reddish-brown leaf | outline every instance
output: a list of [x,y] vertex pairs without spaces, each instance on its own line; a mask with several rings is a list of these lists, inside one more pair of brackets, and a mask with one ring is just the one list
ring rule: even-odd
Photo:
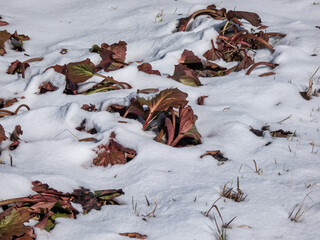
[[21,139],[19,138],[21,134],[22,136],[23,132],[21,129],[21,126],[20,125],[16,125],[14,131],[11,133],[10,138],[11,141],[16,141]]
[[68,50],[69,49],[62,49],[60,52],[60,54],[64,55],[67,54]]
[[7,137],[5,135],[5,131],[2,125],[0,123],[0,143],[3,141],[7,140]]
[[89,112],[92,112],[99,111],[95,108],[97,107],[93,104],[87,105],[88,104],[83,104],[81,108],[82,109]]
[[23,41],[31,40],[30,39],[28,36],[24,35],[19,35],[16,30],[15,33],[10,36],[11,42],[11,43],[13,46],[14,50],[19,51],[25,51],[23,47]]
[[203,54],[204,57],[208,60],[214,61],[219,59],[222,58],[222,59],[224,58],[224,54],[219,50],[214,47],[213,39],[212,41],[211,39],[212,48]]
[[125,164],[136,156],[136,151],[132,149],[123,147],[123,146],[118,143],[114,140],[115,136],[115,132],[111,132],[110,139],[108,144],[104,145],[103,144],[99,146],[97,152],[96,150],[97,156],[93,161],[93,164],[97,166],[103,166],[105,167],[109,165],[121,164]]
[[236,72],[246,69],[251,66],[251,65],[255,63],[245,52],[244,55],[244,56],[240,63],[236,66],[235,71]]
[[216,150],[212,151],[205,151],[207,152],[199,157],[202,158],[205,156],[209,155],[216,159],[216,160],[221,161],[227,161],[228,159],[229,158],[225,158],[221,152],[220,150]]
[[5,21],[1,21],[0,19],[0,26],[5,26],[9,24],[9,23]]
[[0,31],[0,56],[3,56],[6,52],[4,46],[5,48],[4,44],[6,41],[10,39],[11,35],[10,33],[5,30],[4,31]]
[[198,105],[204,105],[204,99],[208,97],[209,96],[200,96],[197,100]]
[[67,64],[66,69],[67,67],[67,72],[66,76],[68,80],[72,83],[81,83],[86,81],[92,77],[93,77],[95,73],[95,69],[94,65],[90,60],[88,57],[86,60],[78,62],[72,62]]
[[130,232],[132,233],[118,233],[122,236],[126,236],[130,238],[142,239],[146,239],[147,237],[147,235],[143,235],[139,233],[135,232]]
[[185,49],[182,54],[180,60],[179,58],[179,63],[182,64],[186,65],[188,68],[195,69],[199,69],[203,68],[203,65],[201,59],[198,57],[191,51]]
[[57,89],[57,87],[53,86],[51,82],[45,81],[47,82],[43,82],[43,83],[40,87],[39,85],[40,92],[39,90],[39,94],[43,94],[47,92],[49,92],[56,91]]
[[4,102],[4,103],[3,107],[6,108],[11,106],[15,103],[19,101],[15,98],[7,100]]
[[19,73],[17,74],[21,73],[22,74],[22,78],[25,78],[25,73],[26,67],[27,69],[30,65],[27,63],[18,61],[17,59],[14,63],[13,61],[7,71],[7,74],[12,74]]
[[247,20],[250,24],[256,27],[260,26],[261,22],[261,20],[258,14],[252,12],[238,11],[233,11],[231,10],[226,13],[227,20],[233,20],[234,18],[239,19],[243,19]]
[[143,130],[146,130],[147,127],[151,121],[157,117],[159,113],[163,111],[167,111],[170,107],[174,108],[178,108],[183,107],[189,102],[186,99],[188,95],[188,94],[183,92],[176,88],[174,89],[165,89],[161,91],[161,92],[151,99],[149,100],[142,98],[138,98],[139,103],[142,105],[147,105],[149,109],[149,114],[143,126]]
[[142,64],[138,66],[137,65],[138,70],[144,72],[148,74],[159,75],[159,76],[161,75],[159,71],[157,70],[153,70],[151,64],[147,63],[144,63]]

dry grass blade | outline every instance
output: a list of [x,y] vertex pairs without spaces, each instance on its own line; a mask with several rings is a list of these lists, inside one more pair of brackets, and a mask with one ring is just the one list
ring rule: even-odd
[[[289,219],[294,222],[300,222],[302,217],[304,213],[308,211],[312,208],[319,203],[319,202],[315,204],[310,207],[306,208],[304,208],[304,203],[306,199],[312,192],[311,190],[310,192],[306,194],[304,198],[300,204],[296,204],[295,206],[289,215]],[[299,208],[295,212],[297,206],[299,206]]]
[[234,200],[236,202],[240,202],[245,200],[247,196],[248,195],[244,195],[244,194],[240,188],[239,185],[239,177],[237,180],[237,192],[236,190],[235,192],[233,187],[227,187],[227,182],[224,186],[221,192],[220,193],[221,196],[227,198]]

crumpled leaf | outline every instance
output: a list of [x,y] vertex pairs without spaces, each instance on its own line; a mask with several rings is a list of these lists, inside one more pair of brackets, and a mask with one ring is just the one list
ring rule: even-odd
[[14,130],[11,134],[10,137],[10,141],[14,142],[10,144],[9,148],[10,150],[14,150],[19,146],[20,142],[19,139],[20,141],[20,135],[24,134],[23,133],[22,129],[21,131],[21,127],[20,125],[16,125]]
[[124,164],[133,159],[136,155],[137,154],[135,150],[128,148],[126,148],[121,145],[114,140],[115,136],[115,132],[111,132],[110,139],[108,144],[104,145],[103,144],[99,146],[97,152],[96,150],[97,156],[97,157],[93,159],[93,164],[97,166],[102,166],[106,167],[110,164],[111,165],[120,164]]
[[83,104],[81,108],[82,109],[89,112],[92,112],[99,111],[95,108],[97,107],[93,104],[87,105],[88,104]]
[[0,56],[2,56],[6,53],[5,49],[5,45],[3,44],[8,40],[9,40],[11,36],[11,34],[5,30],[4,31],[0,31]]
[[260,26],[261,22],[261,20],[258,14],[252,12],[240,11],[233,11],[231,10],[226,13],[227,20],[233,20],[234,18],[239,19],[243,19],[247,20],[250,24],[256,27]]
[[245,52],[244,55],[244,56],[240,63],[236,66],[235,70],[236,72],[246,69],[251,66],[251,65],[255,63]]
[[40,92],[39,90],[39,94],[44,94],[48,92],[52,92],[57,90],[58,88],[54,86],[53,86],[51,82],[45,81],[47,82],[43,82],[43,83],[40,87],[39,85]]
[[157,70],[153,70],[151,64],[147,63],[144,63],[142,64],[138,66],[137,65],[138,70],[144,72],[148,74],[159,75],[159,76],[161,75],[159,71]]
[[12,74],[19,73],[17,74],[21,73],[22,74],[22,78],[25,78],[25,73],[26,67],[27,69],[30,65],[29,64],[24,62],[19,62],[21,61],[17,60],[14,63],[13,61],[7,71],[7,74]]
[[167,111],[170,107],[174,108],[178,108],[183,107],[189,102],[186,99],[188,95],[188,94],[183,92],[176,88],[174,89],[165,89],[161,91],[161,92],[151,99],[149,100],[142,98],[138,98],[139,103],[142,105],[147,105],[149,109],[149,114],[143,126],[143,130],[145,130],[152,120],[153,120],[157,117],[159,113],[163,111]]
[[177,64],[179,65],[175,65],[175,68],[173,76],[171,76],[171,78],[186,85],[195,87],[200,86],[202,85],[199,79],[193,70],[188,68],[181,64]]
[[86,60],[78,62],[72,62],[67,64],[66,67],[67,71],[66,76],[68,80],[70,80],[71,83],[80,83],[84,82],[94,76],[95,72],[95,68],[93,63],[91,62],[89,58],[86,59]]
[[130,232],[132,233],[126,232],[128,233],[119,233],[119,235],[124,236],[126,236],[130,238],[142,239],[146,239],[147,237],[147,235],[143,235],[139,233],[135,232]]
[[0,123],[0,144],[3,140],[4,141],[8,139],[5,135],[5,131],[2,125]]
[[209,155],[216,159],[216,160],[221,161],[227,161],[228,159],[229,158],[225,158],[221,152],[220,150],[215,150],[213,151],[206,151],[206,153],[201,155],[200,158],[204,158],[202,157]]
[[127,49],[126,45],[128,45],[123,41],[118,41],[120,42],[109,45],[105,43],[101,44],[101,48],[99,49],[95,47],[96,48],[91,50],[94,51],[98,51],[102,59],[102,61],[97,65],[97,69],[104,69],[105,72],[116,70],[121,68],[125,66],[126,51]]

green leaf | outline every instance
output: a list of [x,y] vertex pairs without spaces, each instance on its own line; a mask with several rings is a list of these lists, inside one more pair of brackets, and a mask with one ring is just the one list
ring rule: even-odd
[[100,53],[101,47],[100,47],[96,44],[95,44],[91,47],[90,52],[99,53]]
[[93,63],[87,58],[86,60],[79,62],[74,62],[67,64],[67,79],[68,79],[73,83],[80,83],[84,82],[89,79],[95,75],[95,68]]

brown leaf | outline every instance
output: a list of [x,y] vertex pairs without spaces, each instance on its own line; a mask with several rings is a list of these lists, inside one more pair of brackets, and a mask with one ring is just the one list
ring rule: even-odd
[[25,78],[25,73],[26,67],[27,69],[30,65],[27,63],[18,61],[17,59],[14,63],[13,61],[7,71],[7,74],[12,74],[19,73],[17,74],[21,73],[22,74],[22,78]]
[[149,100],[142,98],[138,98],[138,102],[142,105],[147,105],[149,109],[149,114],[143,126],[143,130],[146,130],[147,127],[152,120],[157,117],[159,113],[163,111],[167,111],[170,107],[174,108],[178,108],[183,107],[189,102],[186,99],[188,95],[188,94],[183,92],[176,88],[174,89],[165,89],[161,91],[161,92],[151,99]]
[[25,51],[23,47],[23,41],[31,40],[30,39],[28,36],[24,35],[18,35],[17,31],[15,31],[15,33],[10,36],[11,42],[11,43],[13,46],[14,50],[22,52],[23,51]]
[[12,99],[7,100],[4,102],[4,106],[2,107],[6,108],[11,106],[15,103],[19,101],[15,98]]
[[255,63],[244,51],[244,56],[240,63],[239,63],[235,69],[235,73],[236,72],[246,69],[250,66]]
[[144,72],[148,74],[159,75],[159,76],[161,75],[159,71],[157,70],[152,70],[152,66],[148,63],[144,63],[142,64],[138,66],[137,65],[138,70]]
[[256,27],[260,26],[261,22],[261,20],[258,14],[252,12],[238,11],[233,11],[231,10],[227,12],[226,16],[228,20],[233,20],[234,18],[239,19],[243,19],[247,20],[250,24]]
[[10,33],[5,30],[4,31],[0,31],[0,56],[2,56],[6,53],[5,49],[5,45],[4,43],[8,40],[10,39],[11,35]]
[[9,24],[8,22],[4,21],[0,21],[0,26],[5,26]]
[[39,90],[39,94],[43,94],[47,92],[49,92],[56,91],[57,89],[57,87],[53,86],[52,83],[47,81],[48,82],[43,82],[43,83],[40,87],[39,85],[40,92]]
[[125,164],[136,156],[136,151],[132,149],[126,148],[121,145],[114,140],[115,136],[115,132],[111,132],[110,139],[108,144],[104,145],[103,144],[99,146],[97,152],[96,150],[97,156],[93,161],[93,164],[97,166],[103,166],[105,167],[109,165],[121,164]]
[[83,104],[81,108],[82,109],[89,112],[96,112],[97,110],[95,105],[94,104],[86,105],[88,104]]
[[227,161],[228,159],[229,158],[225,158],[221,152],[220,150],[217,150],[213,151],[205,151],[207,152],[199,157],[202,158],[205,156],[209,155],[211,156],[219,161]]
[[3,141],[7,140],[7,137],[5,135],[5,131],[2,125],[0,123],[0,143]]
[[11,141],[15,141],[20,140],[19,136],[23,134],[23,130],[22,132],[21,127],[20,125],[16,125],[14,131],[11,133],[10,138]]
[[204,105],[204,99],[208,97],[209,96],[200,96],[197,100],[198,105]]
[[264,135],[264,131],[262,130],[255,129],[251,127],[250,130],[251,132],[255,134],[255,135],[259,137],[263,137]]
[[196,69],[202,69],[203,67],[203,65],[201,59],[198,57],[191,51],[185,49],[182,54],[180,60],[179,58],[179,63],[182,64],[184,64],[187,68]]
[[171,78],[186,85],[192,86],[195,87],[200,86],[202,85],[199,79],[196,75],[194,71],[191,69],[187,68],[183,65],[181,64],[177,64],[179,65],[175,65],[175,68],[173,76],[171,76]]
[[54,70],[55,71],[61,74],[62,74],[66,75],[67,73],[67,66],[66,64],[64,65],[57,65],[49,67],[44,71],[48,71],[46,70],[53,68]]
[[67,54],[68,50],[69,49],[63,49],[59,52],[63,55]]
[[281,129],[278,130],[274,131],[271,131],[270,133],[272,137],[275,137],[282,138],[286,138],[290,136],[294,135],[294,133],[290,131],[285,131]]
[[126,236],[130,238],[145,239],[147,238],[147,235],[143,235],[139,233],[135,232],[131,232],[133,233],[118,233],[122,236]]
[[204,57],[208,60],[214,61],[219,59],[222,58],[222,59],[224,58],[224,54],[219,50],[214,47],[213,39],[212,41],[211,39],[212,48],[203,54]]

